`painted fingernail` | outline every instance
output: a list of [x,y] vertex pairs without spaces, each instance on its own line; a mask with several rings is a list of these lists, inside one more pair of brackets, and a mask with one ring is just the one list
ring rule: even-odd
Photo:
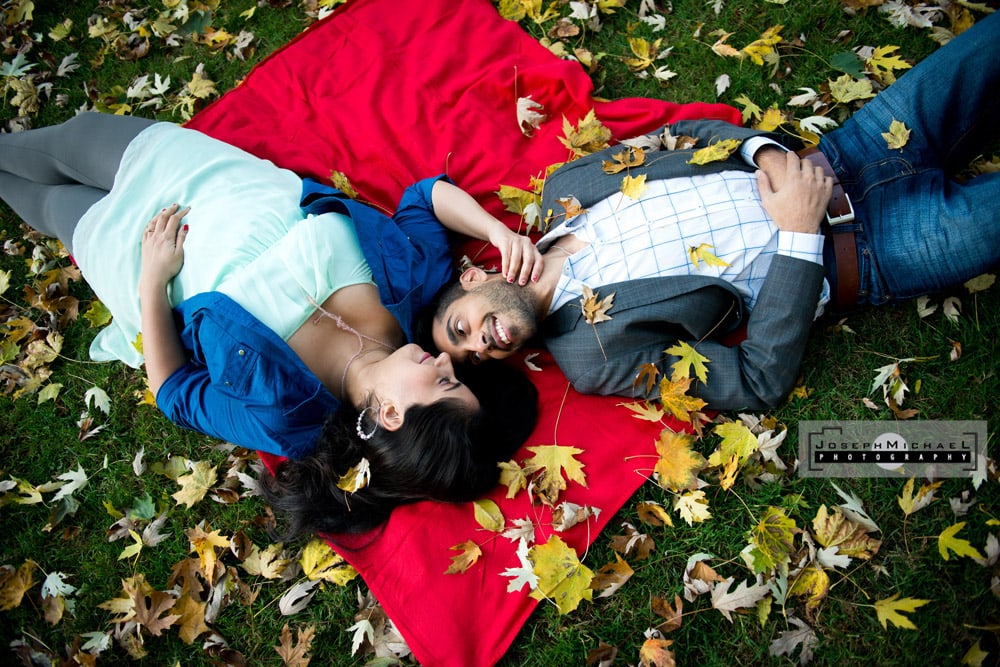
[[189,230],[189,226],[188,224],[184,224],[182,228],[185,232]]

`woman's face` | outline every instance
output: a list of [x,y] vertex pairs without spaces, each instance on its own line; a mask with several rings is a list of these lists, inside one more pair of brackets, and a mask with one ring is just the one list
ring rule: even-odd
[[393,404],[402,414],[412,405],[426,405],[445,399],[456,400],[472,410],[478,409],[479,401],[470,389],[456,380],[451,360],[446,352],[434,357],[415,344],[408,344],[398,349],[378,364],[371,389],[379,402]]

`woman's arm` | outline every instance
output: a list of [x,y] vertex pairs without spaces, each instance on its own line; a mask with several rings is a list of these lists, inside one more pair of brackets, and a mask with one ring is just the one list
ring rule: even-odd
[[187,362],[173,319],[171,306],[167,294],[167,287],[171,279],[179,272],[183,262],[183,245],[188,229],[187,225],[180,227],[180,222],[190,209],[181,210],[176,204],[163,210],[149,223],[142,240],[142,262],[139,286],[143,348],[150,390],[155,396],[166,378]]
[[450,230],[478,239],[488,241],[501,252],[501,273],[510,282],[517,282],[524,286],[528,280],[536,281],[542,272],[543,257],[529,237],[515,233],[481,207],[473,197],[458,187],[444,180],[439,180],[433,185],[432,200],[435,215],[444,226]]

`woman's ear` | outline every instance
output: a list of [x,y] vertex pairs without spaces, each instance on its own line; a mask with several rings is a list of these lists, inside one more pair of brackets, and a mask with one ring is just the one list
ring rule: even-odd
[[404,419],[404,413],[396,407],[395,403],[391,401],[385,401],[380,404],[379,411],[379,423],[381,427],[388,431],[395,431],[402,427]]

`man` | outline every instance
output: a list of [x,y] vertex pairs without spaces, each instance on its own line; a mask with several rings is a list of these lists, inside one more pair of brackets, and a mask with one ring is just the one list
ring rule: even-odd
[[[685,340],[710,360],[707,380],[693,390],[714,409],[758,409],[779,404],[793,387],[817,306],[830,299],[837,310],[895,302],[956,284],[986,271],[1000,260],[1000,174],[986,174],[961,184],[951,178],[997,137],[1000,108],[1000,62],[989,54],[1000,36],[1000,17],[991,15],[910,70],[802,158],[778,145],[787,139],[715,122],[684,121],[669,128],[671,135],[697,137],[696,149],[726,138],[741,140],[740,150],[726,161],[697,166],[689,164],[691,150],[655,151],[626,173],[647,178],[647,188],[637,201],[620,193],[623,172],[609,176],[601,167],[623,148],[618,146],[570,163],[547,177],[541,210],[562,211],[556,201],[574,196],[586,211],[555,227],[537,243],[543,259],[530,284],[520,287],[474,268],[466,271],[451,292],[443,295],[431,326],[434,343],[457,359],[503,358],[538,332],[573,385],[583,393],[635,395],[633,383],[640,366],[653,362],[665,373],[676,359],[664,350]],[[606,321],[588,323],[580,305],[586,286],[601,300],[615,294]],[[903,123],[912,133],[903,148],[891,149],[883,137],[894,120]],[[720,340],[745,326],[745,340],[729,347]]]

